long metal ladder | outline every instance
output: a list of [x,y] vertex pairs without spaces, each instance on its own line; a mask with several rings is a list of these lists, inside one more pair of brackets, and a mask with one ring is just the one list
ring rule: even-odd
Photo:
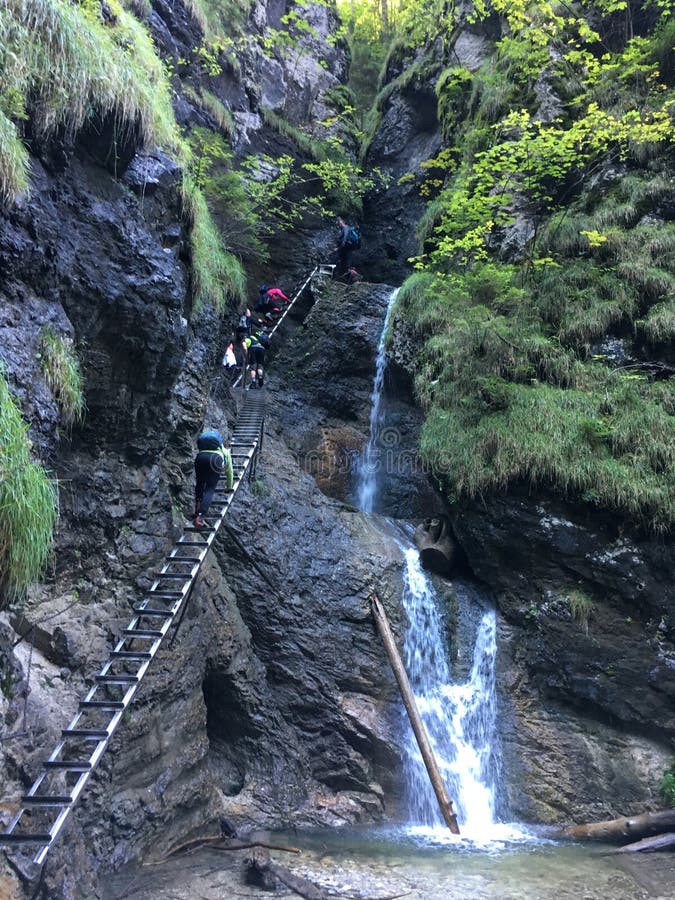
[[[40,845],[32,862],[42,864],[106,749],[150,664],[159,651],[169,630],[180,622],[201,567],[235,496],[245,477],[253,477],[262,443],[265,409],[265,390],[243,391],[244,399],[237,417],[231,443],[234,478],[232,490],[217,488],[213,504],[220,511],[207,517],[207,528],[187,526],[167,557],[143,599],[133,606],[134,615],[83,699],[79,703],[78,710],[25,796],[21,797],[21,806],[5,833],[0,834],[0,846]],[[274,333],[315,275],[330,276],[334,266],[317,265],[300,286],[270,333]],[[240,383],[241,375],[232,387]]]
[[134,614],[79,706],[77,711],[28,792],[21,800],[21,807],[4,834],[0,834],[0,845],[41,845],[33,860],[37,864],[42,864],[120,723],[142,680],[172,626],[178,624],[203,563],[234,498],[246,475],[253,476],[262,441],[265,409],[265,390],[247,391],[235,425],[231,443],[234,478],[232,490],[217,487],[213,504],[217,511],[206,517],[207,527],[187,526],[156,574],[152,585],[143,598],[133,606]]

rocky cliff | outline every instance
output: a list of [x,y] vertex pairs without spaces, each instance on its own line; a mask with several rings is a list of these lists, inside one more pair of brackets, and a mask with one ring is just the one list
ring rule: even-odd
[[[257,479],[244,487],[170,650],[161,653],[45,870],[42,897],[98,897],[105,872],[133,859],[156,858],[181,839],[225,817],[240,827],[372,822],[396,813],[400,797],[400,740],[393,683],[370,620],[367,597],[375,581],[401,629],[396,595],[401,562],[394,543],[353,507],[355,457],[367,439],[375,354],[388,297],[404,273],[422,203],[405,179],[369,205],[364,267],[382,285],[318,288],[306,322],[280,334],[273,353],[264,450]],[[34,146],[31,194],[0,214],[0,349],[38,454],[58,477],[61,519],[52,569],[22,605],[2,615],[0,719],[3,739],[3,823],[53,744],[156,568],[191,511],[193,441],[203,422],[230,430],[238,402],[217,372],[223,337],[233,322],[208,310],[194,314],[177,162],[160,151],[130,153],[122,171],[110,173],[90,134]],[[505,817],[548,822],[609,816],[653,806],[674,733],[672,546],[618,529],[608,518],[524,489],[449,511],[470,572],[494,591],[500,615],[500,693]],[[272,61],[250,45],[214,76],[187,62],[204,31],[185,5],[153,0],[148,22],[159,48],[184,66],[180,83],[216,92],[234,113],[236,150],[288,151],[289,139],[264,122],[261,104],[302,125],[331,110],[327,94],[346,72],[345,53],[324,40],[334,27],[333,14],[322,6],[312,12],[317,57]],[[394,333],[387,399],[394,477],[383,485],[383,513],[410,520],[446,510],[416,458],[420,413],[412,403],[411,335],[401,327]],[[368,161],[386,167],[395,182],[442,146],[433,89],[422,71],[389,97]],[[67,433],[38,365],[38,340],[45,322],[74,337],[82,355],[88,408],[84,424]],[[271,267],[249,266],[254,283],[271,270],[290,284],[328,247],[329,236],[308,219],[272,249]],[[255,35],[280,24],[286,3],[254,4],[247,27]],[[208,115],[179,84],[175,107],[180,123],[210,125]],[[468,66],[483,58],[484,38],[467,29],[456,46]],[[0,876],[20,896],[16,870],[29,869],[18,855]]]

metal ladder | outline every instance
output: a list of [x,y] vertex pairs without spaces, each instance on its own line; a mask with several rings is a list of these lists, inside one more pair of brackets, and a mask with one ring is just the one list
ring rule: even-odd
[[246,475],[253,477],[262,443],[265,408],[265,390],[255,390],[246,393],[236,421],[231,443],[234,478],[232,490],[217,487],[213,504],[219,511],[206,517],[207,527],[187,526],[156,574],[153,583],[142,600],[133,606],[134,614],[88,692],[80,702],[78,710],[26,795],[21,800],[21,807],[4,834],[0,834],[0,845],[40,845],[33,862],[41,865],[106,749],[151,662],[158,652],[172,625],[178,625],[202,565],[234,498]]

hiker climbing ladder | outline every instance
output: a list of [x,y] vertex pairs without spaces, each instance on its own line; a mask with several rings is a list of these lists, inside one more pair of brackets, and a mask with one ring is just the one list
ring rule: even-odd
[[[150,664],[159,651],[168,632],[179,626],[198,574],[234,498],[245,477],[252,478],[255,474],[258,455],[261,450],[265,410],[265,390],[246,393],[237,417],[231,443],[234,480],[232,489],[216,488],[212,507],[220,511],[206,517],[207,527],[187,526],[167,557],[142,600],[133,607],[134,615],[84,698],[79,702],[78,710],[27,793],[6,832],[0,835],[0,845],[39,845],[34,862],[41,865],[106,749]],[[283,320],[315,276],[331,276],[334,266],[317,264],[304,280],[270,333],[274,334]]]
[[79,703],[78,710],[26,795],[21,799],[21,807],[6,832],[0,836],[0,845],[41,845],[34,858],[35,863],[42,864],[110,741],[148,668],[172,626],[178,625],[202,565],[235,496],[245,477],[253,476],[262,443],[265,408],[265,391],[257,391],[246,395],[236,422],[231,443],[234,478],[232,489],[216,488],[213,506],[218,511],[206,517],[207,527],[187,526],[156,574],[152,585],[141,601],[133,606],[134,614],[84,698]]

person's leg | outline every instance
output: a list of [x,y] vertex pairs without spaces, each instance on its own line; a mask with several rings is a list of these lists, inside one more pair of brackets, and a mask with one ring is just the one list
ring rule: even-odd
[[263,386],[264,378],[264,370],[265,350],[263,347],[259,347],[256,355],[257,357],[256,361],[257,369],[257,376],[258,386],[261,387]]
[[211,453],[206,474],[205,475],[205,487],[203,496],[200,507],[200,512],[202,516],[206,515],[211,505],[217,484],[224,467],[224,463],[222,458],[219,454]]
[[201,514],[201,510],[206,484],[206,480],[209,469],[209,465],[208,456],[211,454],[198,453],[194,463],[196,480],[195,487],[195,510],[194,515],[196,519]]

